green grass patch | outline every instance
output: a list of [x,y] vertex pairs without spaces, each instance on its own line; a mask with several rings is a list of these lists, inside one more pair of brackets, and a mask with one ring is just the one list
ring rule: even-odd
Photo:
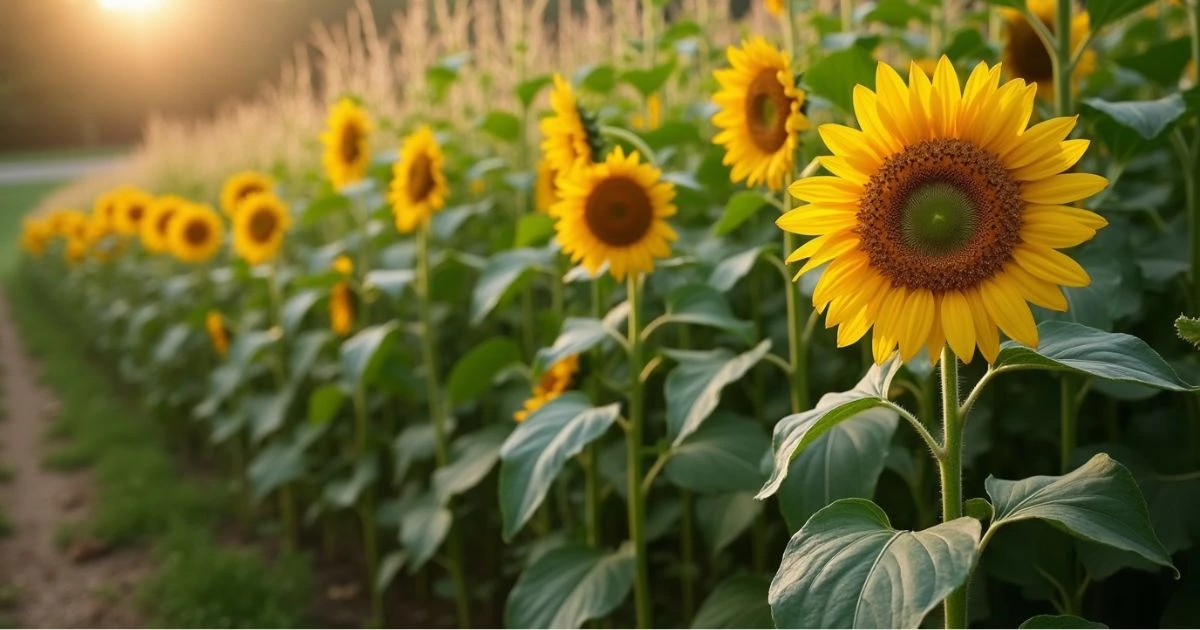
[[93,464],[93,457],[91,451],[84,445],[77,443],[69,443],[61,446],[45,454],[41,460],[42,467],[48,470],[59,472],[71,472],[85,468]]

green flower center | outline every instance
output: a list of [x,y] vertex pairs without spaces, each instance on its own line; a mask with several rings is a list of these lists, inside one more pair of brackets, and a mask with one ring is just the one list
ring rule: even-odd
[[907,245],[927,255],[940,256],[955,252],[967,244],[975,232],[976,218],[970,198],[957,187],[947,183],[935,182],[918,187],[904,203],[902,223],[903,237]]

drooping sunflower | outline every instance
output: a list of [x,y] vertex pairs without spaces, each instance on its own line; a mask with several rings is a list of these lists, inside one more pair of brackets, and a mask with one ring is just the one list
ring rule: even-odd
[[535,187],[535,207],[537,211],[546,214],[550,214],[551,209],[558,200],[558,193],[555,181],[557,174],[550,161],[543,157],[537,164]]
[[523,422],[528,416],[559,396],[570,388],[579,369],[579,360],[577,355],[571,355],[555,363],[543,372],[538,381],[533,387],[531,395],[525,402],[522,408],[514,413],[514,421]]
[[800,132],[808,128],[811,124],[802,111],[805,94],[796,88],[788,54],[775,48],[759,36],[745,41],[741,47],[728,47],[727,57],[732,67],[715,71],[714,75],[721,87],[712,99],[720,109],[711,120],[721,130],[714,138],[715,143],[724,146],[726,152],[723,163],[732,167],[731,178],[734,182],[746,181],[749,186],[764,184],[771,190],[780,190],[792,169]]
[[370,131],[370,121],[365,110],[349,98],[342,98],[331,108],[328,118],[326,131],[321,134],[321,139],[324,146],[323,163],[328,177],[335,188],[341,188],[364,178],[369,159],[368,135]]
[[169,251],[170,246],[169,237],[169,226],[178,209],[189,202],[183,198],[175,195],[166,195],[157,198],[151,203],[145,217],[140,224],[140,234],[142,245],[147,251],[159,253]]
[[[1007,8],[1002,10],[1006,24],[1003,57],[1004,69],[1009,77],[1022,79],[1028,83],[1036,83],[1038,96],[1047,101],[1054,99],[1053,64],[1050,53],[1034,29],[1019,10]],[[1051,33],[1055,33],[1057,0],[1026,0],[1027,8]],[[1070,45],[1074,50],[1086,38],[1090,29],[1088,12],[1076,10],[1071,20]],[[1072,74],[1073,83],[1095,71],[1095,52],[1089,48],[1080,58]]]
[[346,280],[336,282],[331,291],[330,303],[331,330],[336,334],[342,336],[349,334],[353,327],[356,311],[355,295]]
[[443,170],[444,156],[431,128],[423,126],[406,138],[398,160],[395,164],[389,195],[397,229],[402,233],[409,233],[428,222],[436,211],[444,207],[448,189],[448,185]]
[[205,322],[205,326],[214,350],[219,356],[223,358],[227,356],[230,344],[230,333],[224,318],[220,312],[216,310],[211,310],[206,313]]
[[793,183],[788,192],[808,203],[782,216],[776,223],[787,232],[815,236],[789,256],[788,262],[807,259],[800,275],[828,262],[812,296],[815,307],[826,314],[826,326],[838,326],[838,344],[846,347],[873,329],[874,360],[884,362],[898,347],[903,360],[910,359],[924,346],[935,361],[946,343],[966,362],[977,348],[987,361],[994,362],[999,351],[999,330],[1020,343],[1036,347],[1039,335],[1028,303],[1061,311],[1069,306],[1060,287],[1086,286],[1090,277],[1078,263],[1058,250],[1085,242],[1107,223],[1100,215],[1068,205],[1099,192],[1108,184],[1105,178],[1089,173],[1064,173],[1082,157],[1090,141],[1066,139],[1077,120],[1073,117],[1052,118],[1028,128],[1036,88],[1019,79],[1000,85],[1000,66],[976,65],[962,90],[950,61],[942,57],[931,80],[913,63],[907,84],[889,65],[878,65],[875,92],[857,85],[853,95],[856,116],[862,130],[827,123],[818,130],[833,154],[820,163],[834,175],[811,177]]
[[177,208],[168,224],[168,245],[170,253],[182,262],[195,263],[208,261],[219,252],[224,239],[224,225],[218,213],[207,205],[187,203]]
[[553,169],[560,174],[566,174],[579,164],[591,164],[599,153],[601,146],[599,135],[591,116],[581,108],[574,95],[570,84],[557,74],[554,77],[554,89],[550,96],[552,114],[539,121],[539,127],[544,137],[541,146],[542,153]]
[[276,256],[282,244],[285,232],[291,227],[291,214],[285,203],[272,193],[256,193],[243,200],[233,221],[233,244],[235,252],[249,264],[256,265],[272,259]]
[[557,238],[565,252],[595,275],[607,261],[611,275],[620,282],[627,274],[653,271],[654,259],[669,256],[669,243],[678,237],[665,219],[675,214],[676,208],[671,202],[676,194],[673,184],[661,180],[661,172],[651,165],[640,163],[637,152],[626,154],[617,146],[604,162],[574,169],[570,174],[557,178],[561,198],[550,213],[556,217]]
[[269,176],[260,172],[247,170],[235,174],[227,179],[223,186],[221,194],[221,207],[226,216],[233,217],[242,201],[249,196],[257,193],[274,192],[274,182]]
[[116,204],[115,220],[113,226],[118,233],[127,236],[138,236],[140,231],[140,225],[153,201],[153,197],[147,193],[137,189],[130,188],[123,191],[118,197]]

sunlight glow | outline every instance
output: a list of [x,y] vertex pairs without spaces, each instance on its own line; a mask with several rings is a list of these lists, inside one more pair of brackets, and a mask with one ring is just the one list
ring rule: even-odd
[[130,13],[143,13],[148,12],[158,7],[164,3],[164,0],[97,0],[100,7],[108,11]]

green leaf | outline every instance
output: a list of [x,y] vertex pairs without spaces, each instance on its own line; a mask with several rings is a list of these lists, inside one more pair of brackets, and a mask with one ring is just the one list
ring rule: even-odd
[[308,412],[308,421],[316,426],[330,422],[336,415],[343,405],[347,397],[340,385],[329,383],[320,386],[313,390],[309,397]]
[[286,300],[281,310],[280,317],[282,325],[285,331],[293,333],[299,329],[306,315],[321,297],[321,292],[311,289],[299,292]]
[[1127,334],[1106,332],[1071,322],[1047,321],[1038,325],[1039,345],[1036,350],[1009,340],[1003,344],[994,368],[1006,371],[1032,369],[1067,371],[1119,382],[1139,384],[1172,391],[1192,391],[1196,388],[1182,380],[1162,358],[1142,340]]
[[903,0],[881,0],[863,18],[864,23],[876,22],[885,24],[894,28],[905,28],[911,20],[917,20],[923,23],[928,23],[930,19],[928,10],[923,10],[919,5]]
[[291,440],[289,441],[276,441],[269,444],[252,460],[247,470],[247,476],[253,496],[257,499],[261,499],[278,487],[301,478],[305,472],[304,450],[307,445],[301,440]]
[[774,625],[767,599],[770,580],[768,576],[749,574],[743,574],[730,577],[718,584],[700,607],[692,621],[691,628],[698,629],[731,629],[752,628],[774,629]]
[[716,410],[720,400],[721,392],[726,386],[739,380],[766,355],[770,348],[770,340],[764,340],[751,350],[736,356],[724,349],[702,352],[673,353],[680,362],[667,376],[664,386],[668,432],[673,447],[679,446],[686,438],[700,427],[702,422]]
[[755,498],[764,499],[774,494],[788,475],[791,462],[805,449],[834,426],[870,409],[883,406],[892,380],[902,365],[898,359],[894,358],[882,365],[873,365],[859,382],[854,389],[843,392],[825,394],[818,402],[815,409],[786,417],[776,424],[773,435],[774,465],[771,477]]
[[616,71],[612,66],[605,64],[604,65],[588,66],[581,67],[575,74],[575,81],[583,88],[606,96],[612,91],[616,84]]
[[770,446],[770,440],[758,422],[729,414],[718,412],[671,450],[663,472],[675,486],[700,493],[713,493],[757,490],[764,482],[761,463]]
[[415,271],[408,269],[380,269],[367,272],[364,278],[364,288],[376,288],[383,293],[396,300],[400,299],[407,288],[415,282]]
[[161,364],[167,363],[180,357],[180,350],[190,335],[192,328],[185,323],[176,323],[168,328],[154,348],[153,355],[155,362]]
[[533,413],[516,428],[500,448],[501,465],[499,487],[499,499],[505,540],[510,540],[522,527],[538,508],[566,461],[581,452],[586,445],[600,438],[611,426],[620,414],[620,406],[616,403],[602,407],[592,407],[586,396],[577,392],[568,392],[551,401]]
[[696,519],[702,536],[709,548],[711,555],[715,557],[750,527],[759,516],[763,508],[763,503],[754,499],[752,493],[727,493],[700,496],[696,501]]
[[398,434],[393,442],[394,463],[394,478],[398,481],[403,480],[411,466],[417,462],[433,459],[436,453],[436,438],[432,425],[428,422],[405,428]]
[[402,518],[399,539],[410,560],[408,572],[413,574],[435,555],[449,532],[453,519],[452,512],[433,496],[425,496],[415,501],[404,510]]
[[733,195],[726,204],[723,213],[713,229],[715,235],[724,235],[734,230],[764,207],[771,205],[763,194],[753,191],[740,191]]
[[369,326],[342,343],[340,351],[343,375],[352,390],[366,386],[371,382],[381,363],[384,355],[390,348],[399,325],[393,320],[385,324]]
[[432,480],[434,493],[441,502],[446,503],[454,496],[467,492],[484,479],[493,468],[498,460],[501,446],[512,430],[512,424],[506,422],[495,424],[473,433],[462,436],[451,445],[450,462],[433,473]]
[[317,329],[301,333],[291,349],[288,364],[288,377],[290,385],[298,388],[309,376],[315,363],[326,346],[334,338],[330,331],[322,329]]
[[520,134],[521,124],[520,119],[512,113],[498,110],[492,110],[487,112],[478,124],[478,128],[505,142],[512,142],[517,140]]
[[256,442],[260,441],[276,432],[286,424],[288,412],[295,393],[290,387],[286,387],[271,394],[263,395],[257,395],[247,402],[250,406],[251,428],[252,439]]
[[529,248],[520,248],[500,252],[491,257],[485,266],[474,287],[471,300],[470,318],[471,324],[479,324],[499,304],[502,299],[523,275],[541,266],[547,266],[550,261],[546,251]]
[[1165,88],[1174,88],[1178,83],[1191,57],[1190,40],[1187,36],[1156,44],[1137,54],[1115,58],[1116,64],[1135,71],[1150,80]]
[[451,403],[455,405],[474,400],[488,392],[496,375],[514,363],[519,363],[521,359],[521,352],[516,342],[507,337],[494,337],[477,345],[457,362],[451,370],[447,382],[447,396]]
[[517,223],[515,241],[514,245],[519,248],[524,247],[543,245],[554,232],[554,219],[546,214],[536,213],[529,213],[522,216]]
[[1089,17],[1091,30],[1099,32],[1106,25],[1134,12],[1151,3],[1154,0],[1089,0],[1085,6]]
[[816,512],[838,499],[851,498],[871,499],[874,495],[877,482],[887,460],[891,441],[899,422],[898,414],[890,409],[877,407],[859,413],[832,427],[797,455],[791,464],[788,475],[779,490],[779,505],[791,532],[797,531]]
[[580,628],[586,621],[603,617],[614,611],[626,598],[632,588],[635,568],[633,546],[627,542],[614,552],[607,554],[578,543],[572,543],[546,553],[524,571],[509,594],[505,610],[505,625],[510,628]]
[[1071,615],[1037,615],[1025,621],[1018,627],[1022,630],[1031,629],[1105,629],[1109,626]]
[[302,210],[300,216],[300,224],[305,226],[317,223],[332,215],[341,213],[349,209],[350,205],[349,199],[331,188],[323,191]]
[[994,516],[994,509],[990,502],[983,498],[975,497],[964,502],[964,513],[968,516],[985,523],[991,521]]
[[386,554],[382,559],[378,573],[374,585],[375,591],[381,593],[385,592],[397,574],[407,561],[407,555],[401,550],[396,550]]
[[1152,529],[1145,500],[1132,475],[1127,469],[1104,453],[1100,453],[1076,470],[1064,476],[1037,476],[1018,481],[1001,480],[988,476],[985,487],[996,512],[991,528],[1030,519],[1043,520],[1082,539],[1138,554],[1145,559],[1178,572]]
[[812,93],[829,101],[846,112],[853,113],[853,102],[852,95],[854,86],[860,84],[873,89],[877,63],[869,52],[857,46],[852,46],[843,50],[825,55],[811,65],[804,78],[805,83],[811,88]]
[[323,488],[322,497],[329,504],[340,509],[348,508],[356,504],[364,491],[372,485],[378,477],[379,467],[377,459],[371,455],[359,459],[348,476],[330,481]]
[[539,373],[555,363],[569,356],[584,353],[596,346],[607,338],[621,339],[621,335],[615,330],[609,327],[602,321],[590,318],[568,318],[563,322],[562,330],[552,346],[538,351],[534,363],[535,373]]
[[665,84],[675,70],[676,62],[674,58],[657,65],[650,69],[634,69],[626,71],[621,75],[621,80],[633,86],[643,97],[647,97],[656,92]]
[[724,293],[729,291],[743,278],[751,271],[764,250],[764,246],[758,246],[730,256],[724,257],[713,269],[707,280],[709,285]]
[[948,45],[944,48],[943,53],[953,61],[957,61],[965,59],[978,59],[984,56],[990,48],[980,31],[973,27],[968,26],[956,32]]
[[1175,321],[1175,326],[1177,333],[1181,339],[1200,349],[1200,318],[1192,318],[1181,315]]
[[734,316],[724,295],[718,290],[709,285],[696,283],[683,285],[671,291],[666,300],[666,312],[659,324],[678,323],[708,326],[720,329],[735,335],[748,342],[753,341],[754,329],[753,323],[739,319]]
[[1181,96],[1177,93],[1157,100],[1145,101],[1110,102],[1097,98],[1084,99],[1081,104],[1083,111],[1096,133],[1118,161],[1124,162],[1148,148],[1150,143],[1167,131],[1186,111],[1186,106]]
[[882,509],[866,499],[842,499],[817,512],[789,542],[768,594],[775,625],[790,628],[868,627],[918,628],[925,616],[955,589],[965,584],[974,565],[980,534],[980,522],[966,516],[918,532],[894,530]]
[[524,108],[528,108],[543,88],[553,82],[551,75],[540,75],[520,83],[516,88],[516,92]]

